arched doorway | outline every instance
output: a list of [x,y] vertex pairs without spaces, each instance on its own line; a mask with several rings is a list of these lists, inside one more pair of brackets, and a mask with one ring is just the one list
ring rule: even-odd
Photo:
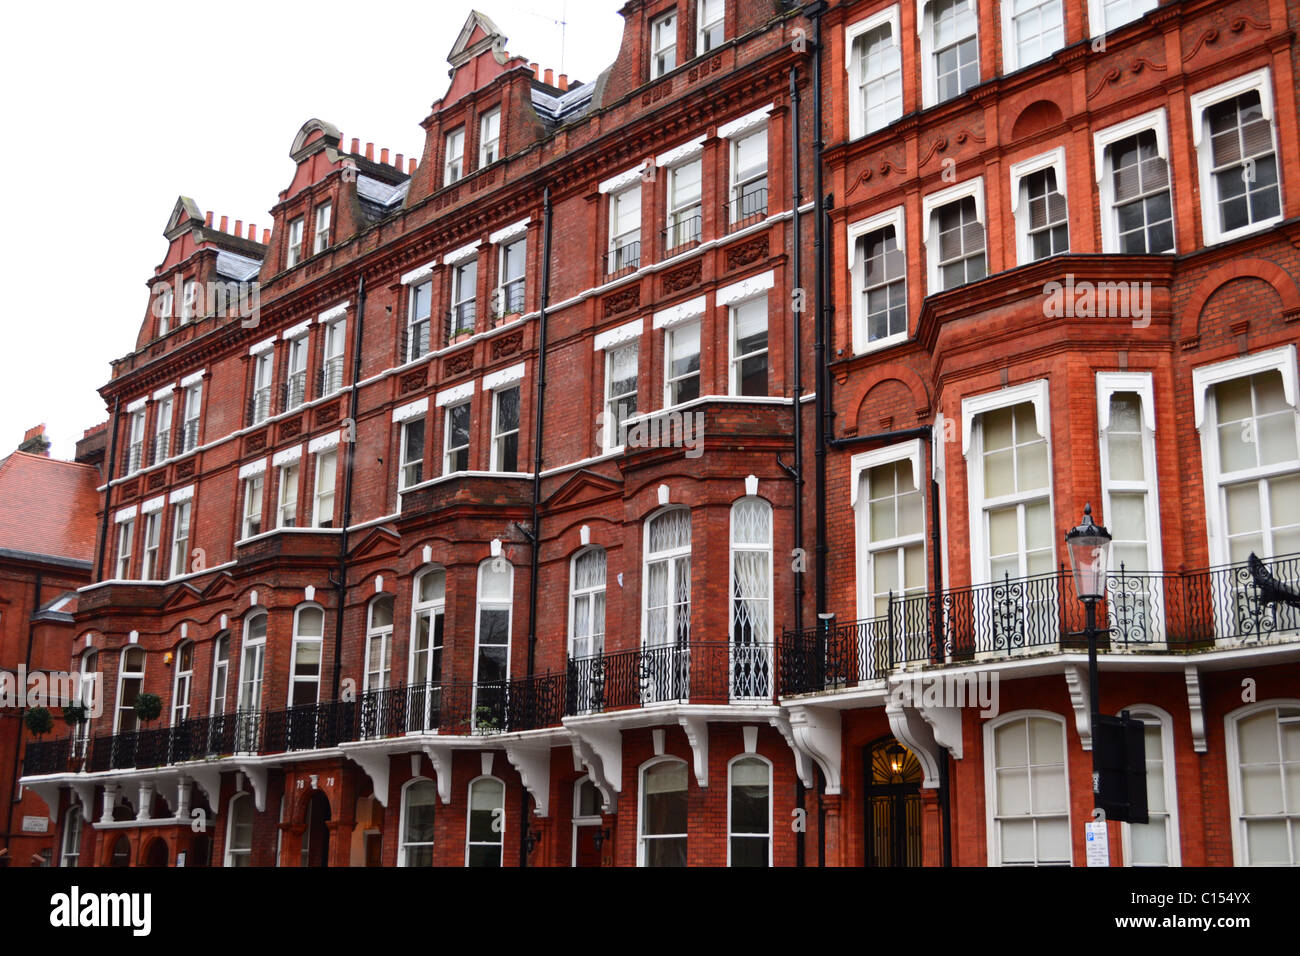
[[307,806],[301,858],[301,867],[321,867],[329,865],[329,851],[330,831],[327,824],[331,818],[331,810],[328,798],[323,792],[317,790],[312,794]]
[[130,856],[131,854],[129,838],[124,834],[119,836],[114,844],[110,862],[110,866],[115,867],[128,867],[130,864]]
[[145,854],[143,865],[149,867],[167,867],[169,859],[169,852],[166,842],[160,838],[156,838],[149,845]]
[[910,867],[922,865],[921,799],[920,794],[923,772],[915,755],[892,737],[886,737],[867,747],[864,753],[866,802],[865,807],[865,865],[883,867]]

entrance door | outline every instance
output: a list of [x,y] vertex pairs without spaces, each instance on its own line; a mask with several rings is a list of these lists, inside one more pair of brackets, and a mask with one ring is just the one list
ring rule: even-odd
[[307,814],[300,862],[302,867],[324,867],[329,865],[329,854],[330,832],[327,824],[332,816],[328,798],[323,793],[316,791],[308,802]]
[[866,851],[866,865],[881,867],[912,867],[921,865],[922,850],[921,835],[921,802],[920,791],[923,774],[916,757],[892,737],[887,737],[867,748],[865,753],[866,801],[865,811]]

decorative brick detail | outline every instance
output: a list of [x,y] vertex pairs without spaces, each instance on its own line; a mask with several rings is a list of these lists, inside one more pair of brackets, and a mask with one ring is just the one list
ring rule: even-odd
[[444,375],[448,377],[459,375],[469,371],[473,366],[473,349],[466,349],[447,358],[444,362]]
[[164,469],[149,476],[147,483],[148,490],[152,491],[165,486],[167,483],[167,471]]
[[195,459],[193,457],[181,462],[176,465],[176,476],[177,480],[190,478],[195,474],[196,468]]
[[762,236],[734,246],[727,250],[726,259],[726,267],[728,271],[734,270],[749,265],[766,257],[769,250],[769,239],[767,235]]
[[340,416],[340,402],[332,402],[317,409],[315,413],[315,424],[318,426],[330,424],[337,421]]
[[281,440],[290,439],[302,433],[302,420],[300,416],[286,421],[280,424],[277,437]]
[[138,481],[132,481],[122,485],[120,489],[120,493],[123,499],[128,499],[134,497],[138,494]]
[[267,444],[267,433],[265,429],[259,432],[249,436],[244,443],[244,450],[245,454],[258,452],[264,450]]
[[522,348],[523,340],[523,334],[521,330],[510,334],[499,337],[492,342],[491,351],[491,356],[493,360],[513,354]]
[[428,375],[428,369],[427,365],[402,375],[399,385],[399,394],[404,395],[423,388],[427,385]]
[[640,306],[640,285],[633,285],[625,289],[606,297],[603,301],[603,314],[606,318],[629,311]]
[[697,259],[694,263],[665,275],[662,280],[662,288],[665,295],[679,292],[699,283],[702,277],[702,261]]

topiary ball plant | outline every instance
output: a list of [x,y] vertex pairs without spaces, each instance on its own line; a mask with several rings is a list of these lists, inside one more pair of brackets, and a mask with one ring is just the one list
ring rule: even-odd
[[150,693],[140,693],[136,699],[132,709],[139,720],[147,722],[158,718],[162,711],[162,700],[158,695]]
[[27,728],[32,734],[38,737],[50,732],[53,728],[53,719],[49,710],[43,707],[35,707],[28,710],[23,718]]
[[85,706],[80,704],[68,704],[63,709],[63,719],[69,725],[75,727],[83,723],[87,720],[87,712]]

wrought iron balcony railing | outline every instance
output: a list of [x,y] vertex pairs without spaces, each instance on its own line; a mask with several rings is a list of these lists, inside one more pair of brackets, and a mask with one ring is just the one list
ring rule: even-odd
[[725,213],[724,220],[728,234],[765,219],[768,212],[768,188],[764,186],[756,188],[749,188],[742,194],[731,201],[723,204]]
[[[788,694],[816,692],[884,678],[894,669],[908,665],[940,665],[1046,651],[1086,648],[1084,604],[1077,598],[1071,573],[1063,569],[1054,573],[912,596],[890,595],[885,614],[875,618],[785,632],[779,645],[779,668],[782,686]],[[1252,642],[1280,632],[1300,632],[1300,608],[1266,599],[1245,563],[1184,573],[1133,573],[1121,568],[1108,574],[1106,595],[1097,607],[1100,648],[1111,651],[1188,651],[1224,641]],[[1300,554],[1268,562],[1278,581],[1294,586],[1300,582]]]
[[473,299],[453,306],[447,315],[445,345],[451,345],[462,336],[473,334],[476,330],[477,306]]
[[607,279],[616,278],[634,271],[640,267],[641,261],[641,244],[640,239],[621,243],[605,254],[603,258],[604,271]]
[[666,229],[662,231],[665,254],[671,253],[685,247],[692,246],[700,242],[702,235],[702,215],[697,214],[691,216],[678,218]]

